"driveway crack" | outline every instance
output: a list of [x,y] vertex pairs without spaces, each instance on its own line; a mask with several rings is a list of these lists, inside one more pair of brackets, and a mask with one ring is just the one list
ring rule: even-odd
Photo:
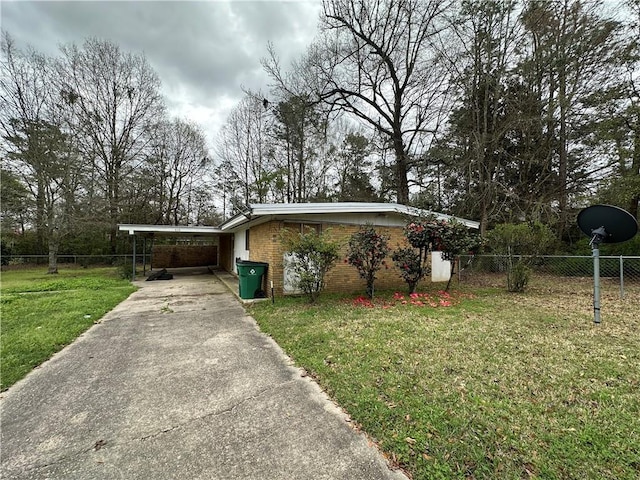
[[210,412],[200,416],[190,418],[180,423],[140,437],[132,438],[119,441],[113,438],[104,437],[94,441],[90,447],[77,450],[43,463],[28,465],[22,465],[23,471],[33,472],[48,468],[64,462],[76,457],[101,450],[106,450],[118,446],[125,446],[136,442],[150,440],[183,428],[196,422],[231,413],[246,403],[254,400],[268,392],[279,388],[290,383],[295,382],[295,378],[266,387],[228,407],[218,411]]
[[202,420],[232,413],[241,406],[261,396],[270,391],[274,390],[290,383],[295,382],[295,379],[291,379],[262,389],[252,395],[247,397],[228,407],[218,411],[210,412],[200,416],[190,418],[178,424],[163,429],[157,432],[152,433],[123,443],[129,443],[141,440],[143,441],[155,438]]

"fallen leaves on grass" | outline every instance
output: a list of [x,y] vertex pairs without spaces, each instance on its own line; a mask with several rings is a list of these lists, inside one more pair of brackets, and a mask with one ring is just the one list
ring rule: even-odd
[[[259,322],[297,362],[317,373],[316,380],[381,447],[392,464],[407,470],[413,478],[590,478],[637,478],[638,387],[640,380],[638,296],[635,284],[626,287],[625,299],[620,299],[616,291],[602,292],[603,322],[596,329],[592,322],[592,286],[535,280],[524,294],[511,294],[502,289],[476,289],[473,300],[454,291],[445,296],[431,289],[412,296],[402,292],[379,294],[373,301],[366,298],[326,297],[322,306],[309,306],[293,299],[275,307],[265,303],[254,307]],[[453,308],[432,308],[430,300],[440,307],[440,300],[460,305]]]
[[371,299],[364,296],[359,296],[354,299],[349,300],[350,305],[357,307],[387,309],[397,306],[429,307],[433,308],[442,307],[450,307],[457,304],[464,298],[474,298],[474,295],[460,292],[448,292],[441,290],[434,293],[412,293],[408,295],[399,292],[395,292],[390,299],[384,298],[377,298]]

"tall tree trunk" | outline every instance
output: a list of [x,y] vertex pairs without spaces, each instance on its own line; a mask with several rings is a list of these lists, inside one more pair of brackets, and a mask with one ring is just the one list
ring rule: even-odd
[[407,156],[401,134],[399,133],[395,133],[393,141],[396,162],[395,169],[395,173],[396,179],[395,179],[397,194],[397,202],[406,206],[409,202],[409,191],[407,173],[408,175],[408,167]]
[[559,153],[559,162],[558,166],[559,186],[560,233],[562,239],[567,230],[568,222],[568,184],[568,154],[567,147],[568,143],[567,132],[567,112],[568,104],[566,96],[566,84],[567,80],[565,71],[566,67],[561,61],[559,76],[559,102],[560,112],[558,141]]
[[[286,203],[292,203],[292,177],[294,173],[293,169],[292,152],[290,141],[287,141],[286,144],[287,169]],[[287,128],[287,136],[289,134]]]
[[[640,183],[640,122],[636,127],[634,134],[633,151],[633,160],[630,174],[637,179],[636,183]],[[629,202],[629,213],[633,215],[636,219],[640,219],[639,214],[640,192],[637,191],[640,186],[636,186],[636,190]]]
[[48,267],[47,274],[58,274],[58,270],[57,259],[59,248],[60,241],[58,229],[54,225],[55,219],[53,216],[49,216],[48,246]]
[[36,238],[38,254],[43,254],[46,246],[46,232],[45,209],[45,187],[44,183],[45,181],[42,175],[38,174],[36,200]]
[[111,255],[115,255],[117,252],[117,238],[119,215],[119,184],[120,180],[119,175],[120,172],[118,167],[114,166],[112,174],[109,183],[109,193],[110,237],[110,251]]

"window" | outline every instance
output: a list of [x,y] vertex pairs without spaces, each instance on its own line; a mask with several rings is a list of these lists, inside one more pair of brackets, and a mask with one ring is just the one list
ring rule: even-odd
[[322,224],[318,223],[308,223],[288,222],[284,222],[287,229],[304,234],[309,232],[314,231],[318,234],[322,234]]
[[250,250],[250,231],[248,228],[245,232],[245,250]]
[[301,232],[304,233],[308,233],[312,231],[316,231],[314,232],[318,235],[322,233],[322,225],[320,224],[302,224],[301,227]]

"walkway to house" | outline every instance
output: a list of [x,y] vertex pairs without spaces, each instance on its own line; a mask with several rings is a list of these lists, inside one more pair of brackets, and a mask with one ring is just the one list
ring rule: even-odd
[[271,339],[260,332],[229,289],[214,276],[203,270],[199,275],[176,273],[171,281],[136,282],[141,288],[71,345],[1,395],[1,478],[8,479],[324,479],[405,479],[401,473],[389,470],[383,458],[364,436],[351,428],[345,417],[309,378],[303,377]]

